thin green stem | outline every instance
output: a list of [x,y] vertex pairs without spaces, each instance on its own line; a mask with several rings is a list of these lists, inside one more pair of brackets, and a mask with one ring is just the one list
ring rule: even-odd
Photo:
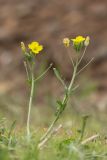
[[70,52],[69,47],[67,51],[67,52],[71,62],[73,66],[74,68],[75,66],[75,65]]
[[78,66],[80,64],[86,52],[87,48],[86,46],[81,57],[78,63]]
[[64,108],[59,110],[59,113],[58,111],[57,115],[53,121],[45,134],[41,137],[40,142],[42,142],[48,135],[52,130],[52,129],[56,123],[62,113],[66,106],[68,101],[69,95],[70,92],[74,82],[76,76],[77,66],[78,68],[78,64],[76,61],[76,67],[75,65],[74,70],[72,78],[70,84],[68,88],[68,90],[64,97],[62,101],[62,106],[63,104]]
[[24,64],[27,76],[27,79],[29,82],[30,78],[29,71],[28,70],[27,63],[28,62],[24,61]]
[[79,142],[81,142],[83,138],[86,126],[87,120],[89,117],[88,115],[87,115],[83,117],[82,127],[81,130],[81,134]]
[[34,91],[34,83],[35,85],[34,79],[33,66],[32,64],[32,68],[31,79],[31,89],[29,102],[28,111],[27,124],[27,137],[29,140],[30,136],[30,117],[32,104],[33,97]]
[[35,82],[42,78],[49,70],[52,66],[52,64],[50,64],[50,66],[39,76],[34,80]]
[[53,127],[57,121],[60,115],[59,112],[53,121],[45,134],[41,137],[40,142],[44,140],[48,135],[51,131]]
[[83,68],[78,71],[76,75],[80,74],[90,63],[95,59],[93,57]]
[[78,61],[77,61],[75,66],[74,69],[73,75],[69,86],[68,89],[69,93],[70,92],[75,79],[77,70],[78,65]]

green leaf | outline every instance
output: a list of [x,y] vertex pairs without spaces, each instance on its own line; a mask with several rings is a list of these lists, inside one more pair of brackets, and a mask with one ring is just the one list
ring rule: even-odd
[[9,131],[8,136],[9,138],[11,136],[12,132],[14,129],[16,125],[16,120],[14,121],[13,122],[11,126]]
[[60,81],[65,88],[67,88],[65,83],[62,78],[60,73],[59,72],[56,68],[53,68],[54,73],[59,81]]
[[24,53],[26,59],[29,61],[33,60],[32,59],[32,55],[27,52]]
[[58,106],[63,107],[63,105],[61,101],[59,100],[57,100],[57,102]]
[[57,100],[56,104],[57,102],[57,109],[55,113],[56,117],[57,115],[57,113],[61,110],[63,109],[63,105],[61,101],[59,100]]

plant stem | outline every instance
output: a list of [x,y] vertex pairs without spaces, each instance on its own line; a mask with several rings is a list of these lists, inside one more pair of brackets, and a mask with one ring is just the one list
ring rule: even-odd
[[86,126],[87,120],[89,117],[88,115],[87,115],[83,117],[82,127],[81,130],[81,134],[79,142],[81,142],[83,138]]
[[30,117],[32,104],[33,97],[34,91],[34,83],[35,85],[34,79],[33,66],[32,64],[32,68],[31,79],[31,89],[29,102],[28,111],[27,124],[27,137],[29,140],[30,136]]
[[70,52],[69,47],[67,51],[67,52],[72,64],[73,68],[74,68],[75,65]]
[[35,82],[42,78],[49,70],[52,66],[52,62],[49,67],[39,76],[34,80]]
[[68,88],[68,90],[64,97],[62,101],[62,105],[64,105],[64,108],[60,110],[59,111],[57,114],[57,115],[53,121],[45,134],[41,137],[40,142],[44,140],[48,135],[51,131],[57,121],[62,113],[66,106],[68,101],[69,95],[70,92],[75,79],[78,65],[78,62],[76,62],[76,65],[75,65],[73,74],[70,84]]
[[80,74],[90,63],[95,59],[93,57],[83,68],[78,71],[76,75]]
[[94,140],[100,136],[101,135],[97,134],[95,135],[94,135],[88,138],[81,142],[81,145],[84,145],[89,142],[93,140]]
[[78,66],[80,64],[86,52],[87,48],[86,46],[81,57],[78,63]]
[[68,89],[69,93],[70,92],[75,79],[77,70],[78,65],[78,61],[77,61],[75,66],[74,69],[73,75],[69,86]]
[[55,116],[55,118],[48,129],[46,133],[41,137],[40,142],[44,140],[48,135],[51,131],[53,127],[58,119],[60,114],[58,114],[56,118]]

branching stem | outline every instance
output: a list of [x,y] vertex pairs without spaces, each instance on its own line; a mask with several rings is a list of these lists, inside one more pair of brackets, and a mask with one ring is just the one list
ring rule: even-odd
[[51,132],[53,128],[60,116],[64,110],[66,108],[69,97],[70,92],[74,82],[76,75],[78,65],[78,61],[77,61],[75,66],[74,69],[72,78],[68,88],[67,92],[64,97],[62,101],[62,106],[63,104],[64,108],[60,109],[57,114],[55,118],[48,129],[46,133],[41,137],[40,142],[40,143],[46,139],[44,138],[48,138],[47,137]]

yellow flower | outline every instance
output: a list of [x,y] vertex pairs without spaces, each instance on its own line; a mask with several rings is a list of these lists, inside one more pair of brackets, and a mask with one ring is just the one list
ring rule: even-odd
[[65,47],[69,47],[70,43],[70,42],[69,38],[64,38],[63,41],[63,45],[64,43]]
[[84,42],[86,38],[85,38],[82,36],[78,36],[74,39],[70,39],[73,41],[73,45],[74,49],[78,52],[81,50],[84,45]]
[[85,41],[85,38],[82,36],[78,36],[74,39],[70,39],[74,42],[72,43],[79,44]]
[[33,42],[29,44],[28,43],[28,48],[33,52],[31,53],[37,54],[41,51],[43,50],[43,46],[41,45],[37,42]]

